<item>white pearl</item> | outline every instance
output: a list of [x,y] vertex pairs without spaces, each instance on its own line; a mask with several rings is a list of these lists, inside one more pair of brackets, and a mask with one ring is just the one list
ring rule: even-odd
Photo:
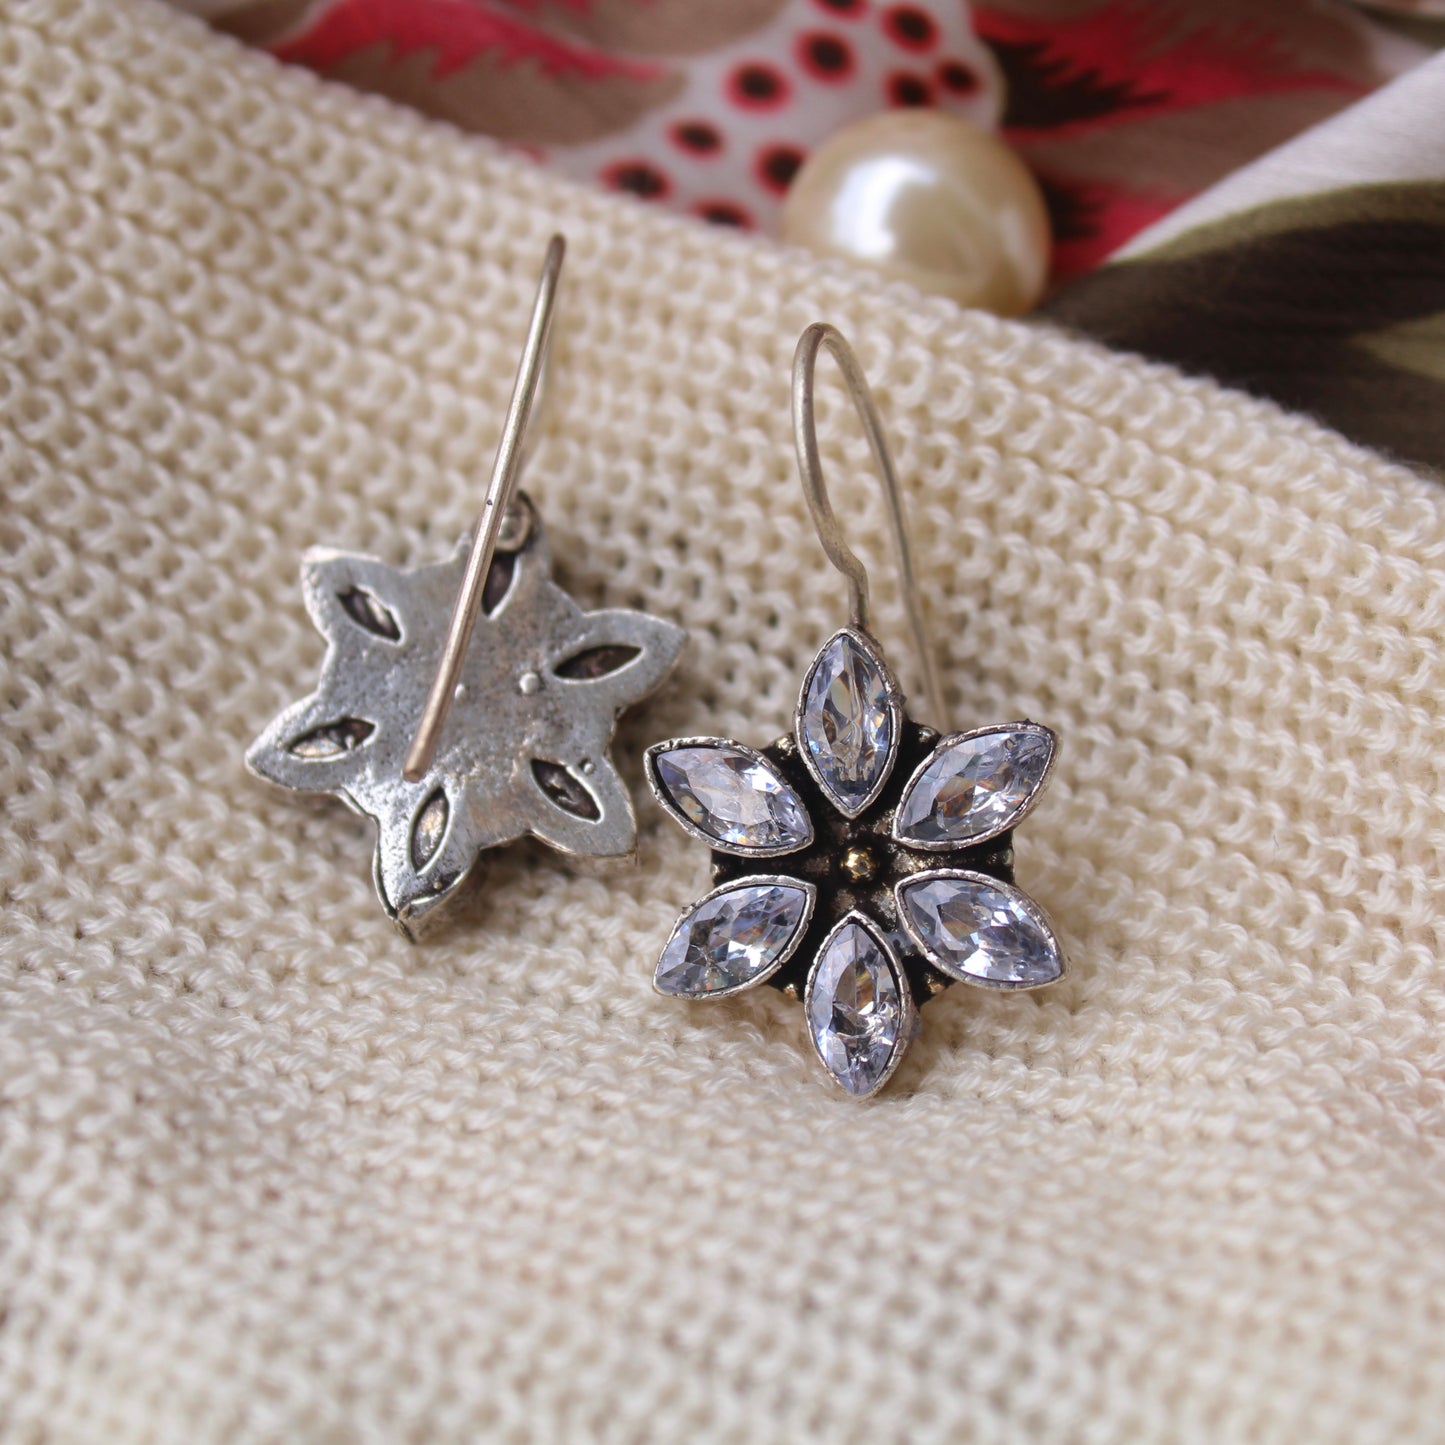
[[782,211],[783,240],[856,261],[929,291],[1005,316],[1030,310],[1042,294],[1049,266],[1050,232],[1044,201],[1036,181],[1016,155],[990,133],[961,118],[935,110],[896,110],[870,117],[843,128],[813,153],[794,179]]

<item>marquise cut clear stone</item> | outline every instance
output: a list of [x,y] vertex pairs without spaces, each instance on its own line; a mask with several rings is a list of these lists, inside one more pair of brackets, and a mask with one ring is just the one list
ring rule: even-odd
[[688,998],[700,998],[735,992],[767,977],[786,955],[806,921],[809,913],[809,892],[804,886],[771,881],[762,883],[742,882],[696,905],[680,918],[659,962],[654,984],[661,993]]
[[1009,828],[1043,781],[1054,750],[1053,734],[1040,726],[1002,728],[977,736],[943,742],[908,789],[899,806],[896,829],[900,841],[965,846],[994,837]]
[[855,814],[865,805],[887,775],[896,739],[887,678],[879,660],[848,633],[840,632],[820,651],[805,685],[799,722],[799,738],[819,784],[846,813]]
[[1001,883],[976,877],[921,875],[900,884],[897,897],[913,934],[929,961],[957,980],[1013,988],[1034,987],[1054,981],[1063,973],[1063,960],[1056,939],[1026,905],[1021,894]]
[[804,847],[812,838],[812,827],[799,797],[767,760],[753,755],[738,747],[721,744],[681,746],[656,755],[654,765],[657,779],[678,813],[707,837],[729,848],[785,851]]
[[822,1063],[845,1090],[859,1098],[871,1094],[888,1074],[898,1052],[906,1045],[904,987],[889,955],[866,927],[848,918],[831,935],[818,956],[808,983],[805,1003],[810,1036]]

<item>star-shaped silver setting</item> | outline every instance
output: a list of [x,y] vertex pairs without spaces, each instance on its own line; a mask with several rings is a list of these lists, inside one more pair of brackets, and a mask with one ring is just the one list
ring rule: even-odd
[[1067,970],[1063,952],[1043,909],[1013,883],[1012,829],[1030,812],[1052,768],[1057,743],[1051,730],[1026,720],[942,737],[908,719],[900,690],[873,637],[858,627],[841,629],[821,650],[804,679],[793,732],[761,751],[721,737],[681,738],[657,744],[646,754],[648,782],[660,803],[683,828],[713,848],[715,889],[681,914],[657,964],[654,986],[667,997],[716,1000],[768,983],[804,1003],[808,1036],[819,1061],[844,1091],[859,1099],[877,1093],[898,1066],[917,1028],[919,1006],[956,981],[991,990],[1019,991],[1052,984]]
[[466,567],[468,543],[443,562],[400,570],[369,556],[321,548],[306,552],[301,570],[306,607],[327,643],[318,689],[277,716],[248,751],[245,763],[258,776],[297,792],[333,794],[378,824],[374,869],[377,891],[389,915],[408,933],[460,888],[482,851],[529,834],[567,854],[599,858],[631,856],[637,833],[631,801],[608,753],[618,713],[655,690],[675,663],[686,634],[672,623],[632,609],[583,610],[551,580],[551,561],[543,530],[528,499],[519,495],[488,575],[481,609],[436,757],[418,782],[403,780],[402,765],[441,654],[448,618]]

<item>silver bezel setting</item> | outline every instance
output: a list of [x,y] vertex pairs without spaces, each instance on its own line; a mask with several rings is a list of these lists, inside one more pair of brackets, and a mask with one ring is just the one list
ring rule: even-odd
[[[925,853],[954,853],[983,845],[1012,830],[1032,812],[1052,776],[1058,753],[1058,736],[1047,726],[1025,719],[1008,723],[990,725],[948,735],[940,739],[929,754],[917,766],[902,791],[890,828],[890,837],[903,847]],[[1038,783],[1015,812],[1000,824],[965,840],[923,841],[903,832],[900,825],[905,803],[928,769],[942,751],[955,745],[991,735],[1027,732],[1045,736],[1049,741],[1048,759]]]
[[[875,803],[891,778],[902,743],[905,698],[897,679],[886,659],[879,643],[863,629],[849,625],[835,631],[819,649],[804,676],[793,715],[793,732],[798,752],[804,766],[831,806],[850,821],[860,816]],[[886,703],[890,725],[890,744],[885,765],[875,785],[860,803],[852,807],[845,806],[822,776],[805,741],[803,719],[811,683],[824,655],[837,639],[846,636],[878,666],[884,680]]]
[[[874,1097],[893,1076],[912,1042],[916,1026],[917,1008],[907,974],[883,931],[868,915],[857,909],[852,909],[831,929],[819,945],[809,970],[803,998],[803,1013],[805,1032],[810,1050],[834,1085],[850,1098],[860,1100]],[[820,964],[837,935],[851,923],[862,928],[879,947],[887,961],[900,995],[900,1023],[898,1037],[887,1065],[866,1093],[855,1094],[844,1087],[822,1057],[814,1038],[811,1023],[811,1005]]]
[[[818,892],[816,885],[809,881],[790,875],[757,874],[733,879],[699,898],[680,914],[660,954],[653,975],[653,988],[656,993],[665,998],[687,1002],[707,1003],[739,995],[765,983],[793,958],[808,933],[815,912]],[[726,894],[745,888],[775,885],[805,892],[804,912],[790,939],[775,961],[748,981],[732,987],[698,995],[679,994],[660,988],[657,983],[657,969],[683,923],[707,904]]]
[[[975,987],[999,992],[1016,993],[1029,992],[1053,986],[1068,975],[1069,960],[1047,915],[1039,904],[1026,892],[989,874],[969,869],[943,868],[917,872],[894,885],[893,892],[900,924],[909,939],[928,963],[954,981]],[[1059,971],[1054,977],[1034,983],[1018,983],[984,979],[962,972],[943,959],[937,951],[929,947],[916,927],[904,902],[904,894],[911,888],[934,881],[947,879],[974,882],[1002,892],[1038,927],[1048,940],[1059,963]]]
[[[708,736],[669,739],[649,747],[644,754],[644,775],[650,791],[664,811],[690,835],[706,844],[714,851],[742,858],[762,859],[792,855],[812,846],[816,836],[815,826],[805,800],[798,795],[776,764],[759,751],[731,739]],[[732,844],[718,839],[700,828],[680,810],[657,775],[656,760],[664,754],[689,748],[711,748],[739,754],[769,771],[792,793],[807,824],[807,837],[800,842],[768,846]]]

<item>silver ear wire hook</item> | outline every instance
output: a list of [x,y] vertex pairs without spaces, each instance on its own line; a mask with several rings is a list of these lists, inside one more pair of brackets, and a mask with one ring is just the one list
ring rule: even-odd
[[803,678],[791,732],[761,750],[722,736],[667,739],[648,748],[644,765],[654,797],[677,824],[712,847],[714,889],[680,916],[657,962],[653,987],[667,997],[700,1000],[730,997],[761,985],[774,987],[803,1004],[807,1040],[827,1074],[852,1097],[867,1098],[886,1085],[914,1037],[919,1006],[955,982],[992,991],[1041,988],[1063,977],[1068,962],[1044,910],[1015,884],[1011,831],[1030,812],[1052,769],[1057,740],[1049,729],[1027,720],[942,735],[907,715],[900,685],[868,627],[867,571],[844,540],[828,496],[817,444],[814,404],[816,358],[825,346],[838,362],[882,476],[909,621],[936,727],[943,713],[896,477],[864,373],[837,329],[814,323],[800,337],[793,368],[793,414],[800,478],[827,559],[848,579],[852,617],[821,646]]
[[327,644],[316,689],[278,712],[245,754],[248,770],[288,791],[334,796],[376,824],[373,876],[382,906],[410,937],[462,890],[485,852],[528,835],[572,858],[619,859],[635,856],[636,822],[628,793],[609,751],[620,713],[661,685],[686,640],[681,627],[627,607],[587,610],[555,584],[543,520],[517,487],[529,421],[543,404],[548,340],[564,255],[563,238],[550,240],[486,496],[471,542],[458,542],[443,559],[403,568],[366,555],[330,548],[310,548],[301,566],[304,605]]
[[794,356],[792,386],[794,436],[801,481],[818,536],[828,560],[849,582],[851,626],[867,631],[869,620],[869,593],[866,569],[845,541],[829,499],[817,442],[815,411],[815,373],[818,354],[825,346],[838,364],[880,472],[893,533],[903,598],[933,725],[943,726],[944,713],[940,683],[924,619],[898,481],[866,377],[848,342],[834,326],[819,322],[808,326],[801,335]]
[[552,235],[548,245],[529,328],[486,495],[474,534],[463,582],[456,599],[438,667],[401,772],[406,781],[414,783],[425,777],[433,762],[465,660],[500,535],[525,457],[524,440],[531,413],[541,384],[566,242],[561,235]]

